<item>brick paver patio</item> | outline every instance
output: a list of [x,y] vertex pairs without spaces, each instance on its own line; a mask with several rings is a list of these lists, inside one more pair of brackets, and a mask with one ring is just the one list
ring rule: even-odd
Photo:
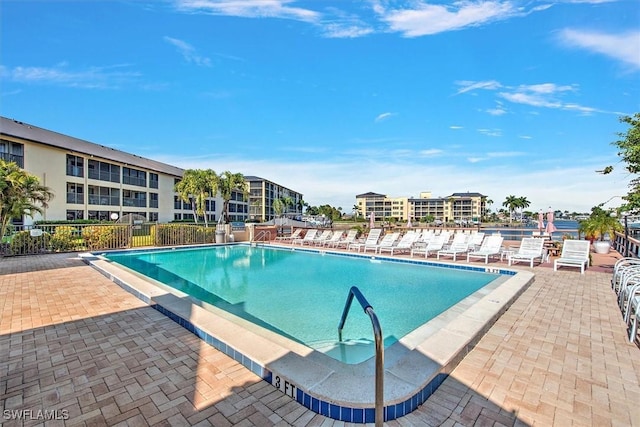
[[[0,424],[7,426],[20,425],[117,426],[342,426],[347,424],[314,414],[251,373],[248,370],[132,296],[79,260],[74,253],[0,259]],[[611,259],[601,259],[582,276],[574,268],[554,273],[548,266],[535,267],[536,280],[508,310],[425,404],[409,415],[385,424],[389,426],[497,426],[526,425],[555,426],[640,426],[640,349],[627,341],[626,330],[609,284]]]

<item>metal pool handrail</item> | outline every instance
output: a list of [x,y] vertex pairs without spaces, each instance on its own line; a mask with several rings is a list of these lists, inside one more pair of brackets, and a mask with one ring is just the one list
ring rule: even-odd
[[357,287],[351,286],[338,327],[339,341],[342,341],[342,331],[354,297],[355,296],[366,314],[370,317],[372,324],[375,342],[375,427],[382,427],[384,419],[384,397],[383,393],[384,373],[384,350],[381,327],[377,316],[372,307]]

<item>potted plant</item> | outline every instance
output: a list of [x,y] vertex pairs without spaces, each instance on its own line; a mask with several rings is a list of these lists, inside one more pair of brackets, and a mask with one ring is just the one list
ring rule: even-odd
[[[580,222],[579,231],[585,234],[586,238],[592,241],[596,253],[608,253],[611,245],[611,241],[614,237],[616,231],[623,231],[622,225],[615,216],[611,216],[609,212],[604,210],[599,206],[593,207],[589,218]],[[608,234],[610,240],[604,240]]]

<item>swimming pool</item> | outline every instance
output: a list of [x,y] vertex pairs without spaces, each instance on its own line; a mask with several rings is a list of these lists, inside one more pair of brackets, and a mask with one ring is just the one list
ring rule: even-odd
[[343,332],[344,342],[338,341],[337,327],[349,289],[356,284],[372,305],[381,322],[385,348],[500,276],[499,274],[393,262],[381,262],[376,259],[327,254],[323,252],[297,251],[237,245],[157,251],[133,252],[106,254],[108,259],[248,321],[325,353],[345,363],[359,363],[375,355],[370,321],[364,316],[350,316]]
[[[259,376],[313,411],[338,420],[357,423],[372,422],[374,414],[374,361],[370,358],[358,363],[346,364],[308,346],[299,339],[281,335],[247,320],[227,312],[212,304],[190,297],[182,291],[170,288],[159,281],[142,275],[107,258],[107,254],[83,254],[83,259],[110,279],[197,335],[206,342],[232,357]],[[533,272],[502,269],[491,266],[471,266],[403,259],[401,267],[412,268],[414,264],[473,271],[482,275],[488,273],[500,275],[498,277],[425,323],[401,337],[391,337],[384,356],[384,414],[387,421],[409,414],[427,399],[495,321],[533,280]],[[296,250],[296,255],[303,251],[327,264],[342,258],[353,258],[372,266],[390,263],[398,258],[364,256],[351,253],[334,254],[312,249]],[[344,335],[354,322],[364,322],[371,337],[371,326],[363,313],[353,305]],[[245,262],[269,264],[268,258],[273,252],[255,251],[265,256],[254,258],[235,259],[236,268]],[[346,290],[337,303],[341,310],[347,296]],[[372,301],[377,313],[386,304]],[[224,245],[227,250],[247,244]],[[385,319],[381,317],[383,332],[387,335]],[[336,334],[339,317],[332,322]],[[290,246],[277,251],[292,251]],[[223,285],[229,286],[223,273]],[[302,267],[301,262],[295,261],[295,266]],[[195,270],[192,262],[187,270]],[[360,286],[365,281],[361,280],[356,285]]]

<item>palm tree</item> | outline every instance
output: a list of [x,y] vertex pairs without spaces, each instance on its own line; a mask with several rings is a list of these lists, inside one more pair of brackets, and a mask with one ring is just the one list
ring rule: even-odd
[[232,173],[229,171],[225,171],[216,178],[216,189],[220,194],[223,200],[223,207],[220,218],[221,223],[226,222],[229,202],[231,199],[233,191],[240,192],[243,196],[244,201],[248,198],[248,191],[246,182],[243,174],[239,173]]
[[513,217],[513,212],[518,206],[518,199],[517,197],[513,195],[508,195],[502,205],[503,206],[509,209],[509,221],[511,224]]
[[355,204],[352,208],[352,209],[354,213],[354,221],[356,221],[358,216],[360,215],[360,209],[359,205]]
[[294,205],[294,203],[293,198],[289,196],[286,196],[281,198],[282,202],[284,205],[284,213],[288,213],[290,209],[288,209]]
[[530,201],[525,197],[518,197],[517,200],[517,207],[520,208],[521,214],[521,218],[522,218],[524,211],[524,209],[530,206]]
[[21,218],[24,214],[32,217],[36,213],[42,213],[44,209],[48,207],[48,203],[54,196],[53,192],[47,187],[40,185],[38,178],[21,169],[15,162],[6,162],[0,158],[0,240],[4,235],[9,222],[14,218]]
[[215,196],[217,189],[216,181],[217,177],[216,173],[211,169],[204,170],[188,169],[184,173],[181,181],[176,184],[174,189],[182,200],[187,203],[191,203],[194,213],[195,222],[197,223],[199,215],[204,217],[205,226],[209,226],[206,213],[206,202],[208,198]]
[[491,199],[489,199],[485,197],[485,209],[481,216],[483,218],[487,216],[488,216],[491,211],[490,206],[495,202]]
[[275,199],[272,204],[272,207],[276,218],[281,216],[285,211],[285,204],[282,199]]

